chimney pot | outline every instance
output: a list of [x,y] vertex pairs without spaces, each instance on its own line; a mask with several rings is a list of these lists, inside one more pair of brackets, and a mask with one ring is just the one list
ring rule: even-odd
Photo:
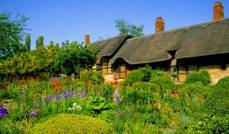
[[157,32],[155,33],[160,32],[164,31],[165,27],[164,21],[162,17],[158,17],[156,20],[155,25],[155,30]]
[[214,3],[213,10],[213,21],[219,21],[224,19],[224,8],[222,2],[219,0],[218,0]]
[[87,34],[85,36],[85,42],[84,42],[87,47],[90,43],[90,36],[91,35]]

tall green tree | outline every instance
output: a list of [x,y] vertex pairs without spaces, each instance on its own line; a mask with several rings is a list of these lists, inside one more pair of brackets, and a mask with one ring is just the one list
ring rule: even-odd
[[144,30],[144,26],[142,25],[139,26],[127,23],[126,21],[122,19],[119,19],[114,21],[116,25],[115,26],[119,31],[119,35],[127,35],[127,34],[132,36],[135,37],[143,36],[144,35],[143,30]]
[[10,56],[11,56],[15,53],[19,53],[25,51],[25,48],[22,42],[23,39],[25,34],[26,28],[26,21],[29,19],[24,16],[24,15],[19,14],[18,13],[16,17],[12,17],[10,13],[0,13],[0,59],[5,59]]
[[30,34],[27,34],[25,37],[25,46],[28,51],[32,50],[31,49],[31,38]]
[[53,41],[52,40],[49,42],[49,46],[55,46]]
[[44,37],[43,36],[39,36],[36,41],[36,48],[38,49],[40,47],[44,47]]
[[60,47],[60,44],[58,42],[54,45],[58,48]]

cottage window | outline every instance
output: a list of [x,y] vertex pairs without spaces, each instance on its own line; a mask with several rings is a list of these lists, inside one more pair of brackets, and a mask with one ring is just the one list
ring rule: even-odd
[[127,71],[126,66],[121,66],[120,69],[120,75],[119,75],[121,79],[123,79],[127,77]]
[[114,76],[114,78],[117,79],[125,79],[127,76],[127,72],[128,74],[126,66],[121,66],[115,71]]

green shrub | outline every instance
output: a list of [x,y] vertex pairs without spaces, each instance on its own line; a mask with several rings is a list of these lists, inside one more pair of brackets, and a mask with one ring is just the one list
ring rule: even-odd
[[216,85],[218,88],[229,88],[229,77],[225,77],[220,80],[218,82]]
[[199,71],[201,72],[196,72],[190,73],[187,77],[185,81],[185,83],[190,83],[201,82],[205,85],[207,85],[211,83],[211,79],[209,74],[208,71]]
[[203,87],[204,86],[202,82],[194,82],[196,83],[187,84],[182,88],[183,92],[186,92],[184,93],[188,95],[187,96],[191,98],[195,95],[199,93],[201,93],[201,91]]
[[175,86],[170,76],[166,73],[162,71],[158,70],[153,70],[151,76],[150,82],[156,84],[161,88],[159,89],[170,90],[174,90],[175,88]]
[[104,78],[101,72],[87,71],[89,72],[82,72],[80,76],[80,79],[85,82],[93,84],[100,84],[104,82]]
[[151,73],[152,69],[148,66],[145,67],[141,68],[140,68],[136,70],[133,70],[125,80],[123,83],[125,85],[131,85],[135,83],[136,82],[143,81],[147,82],[149,81],[151,77]]
[[215,116],[204,113],[195,113],[195,118],[193,119],[189,122],[183,124],[177,129],[176,130],[176,134],[184,133],[187,134],[191,134],[195,133],[202,134],[228,134],[229,132],[229,117],[228,115],[222,116]]
[[108,103],[105,99],[105,98],[97,96],[93,96],[92,98],[92,95],[89,99],[88,103],[86,105],[86,109],[92,113],[93,114],[99,114],[103,111],[109,110],[113,108],[113,107],[112,103]]
[[198,110],[200,106],[204,103],[207,97],[212,93],[213,87],[209,85],[205,86],[204,86],[202,82],[197,82],[193,83],[185,84],[181,86],[179,86],[179,102],[181,110],[189,111],[190,110],[194,111]]
[[147,65],[148,66],[142,67],[144,68],[139,68],[140,71],[144,74],[143,81],[147,82],[150,81],[151,77],[151,71],[152,71],[151,67]]
[[229,89],[228,91],[229,85],[229,77],[225,77],[219,81],[212,91],[212,93],[208,96],[206,100],[196,113],[194,115],[195,118],[193,122],[191,122],[187,130],[189,131],[193,131],[201,133],[213,133],[218,134],[225,133],[229,133],[229,114],[228,116],[229,110],[229,102],[228,104],[229,96]]
[[139,91],[132,89],[128,89],[126,90],[122,90],[121,99],[121,103],[128,104],[146,104],[151,103],[153,102],[155,97],[154,96],[151,92],[143,91]]
[[142,71],[138,70],[133,70],[125,80],[123,83],[123,85],[131,85],[136,82],[141,81],[143,81],[144,77],[144,73]]
[[112,129],[110,125],[104,121],[101,120],[96,118],[91,117],[74,115],[66,114],[61,114],[53,117],[51,117],[47,120],[43,122],[36,124],[30,131],[31,134],[55,134],[59,133],[59,134],[63,133],[70,134],[84,134],[82,133],[93,134],[95,133],[100,134],[105,134],[112,133]]
[[217,84],[211,95],[208,97],[204,105],[203,106],[203,110],[207,112],[208,113],[216,115],[224,115],[229,113],[229,101],[228,103],[229,97],[229,77],[224,77],[226,78],[221,79]]

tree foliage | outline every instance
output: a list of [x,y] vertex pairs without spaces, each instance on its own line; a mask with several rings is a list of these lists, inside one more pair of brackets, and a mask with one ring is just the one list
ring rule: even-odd
[[124,21],[126,20],[120,19],[114,21],[116,25],[115,27],[119,30],[119,34],[122,35],[126,35],[128,34],[134,37],[144,36],[142,35],[144,35],[143,31],[144,27],[143,25],[138,26],[136,25],[130,24],[126,22]]
[[36,41],[36,48],[38,49],[40,47],[44,46],[44,37],[43,36],[39,36]]
[[72,42],[67,45],[61,46],[62,47],[49,45],[44,47],[40,47],[37,49],[33,51],[29,51],[19,54],[14,54],[13,56],[1,61],[0,64],[0,76],[2,76],[6,78],[11,77],[25,77],[29,75],[32,75],[45,77],[49,77],[58,75],[62,73],[67,75],[74,74],[79,74],[80,68],[85,68],[87,69],[91,67],[95,63],[97,51],[96,50],[93,46],[87,47],[83,46],[83,45],[76,42]]
[[26,47],[20,42],[22,41],[25,34],[26,26],[26,21],[29,19],[24,16],[20,14],[16,14],[18,15],[14,18],[12,18],[10,13],[0,13],[0,59],[5,59],[8,57],[13,55],[13,53],[19,53],[26,50]]
[[49,46],[54,46],[54,42],[52,40],[49,42]]
[[30,51],[31,49],[31,38],[30,34],[27,34],[25,37],[25,45],[27,50]]

